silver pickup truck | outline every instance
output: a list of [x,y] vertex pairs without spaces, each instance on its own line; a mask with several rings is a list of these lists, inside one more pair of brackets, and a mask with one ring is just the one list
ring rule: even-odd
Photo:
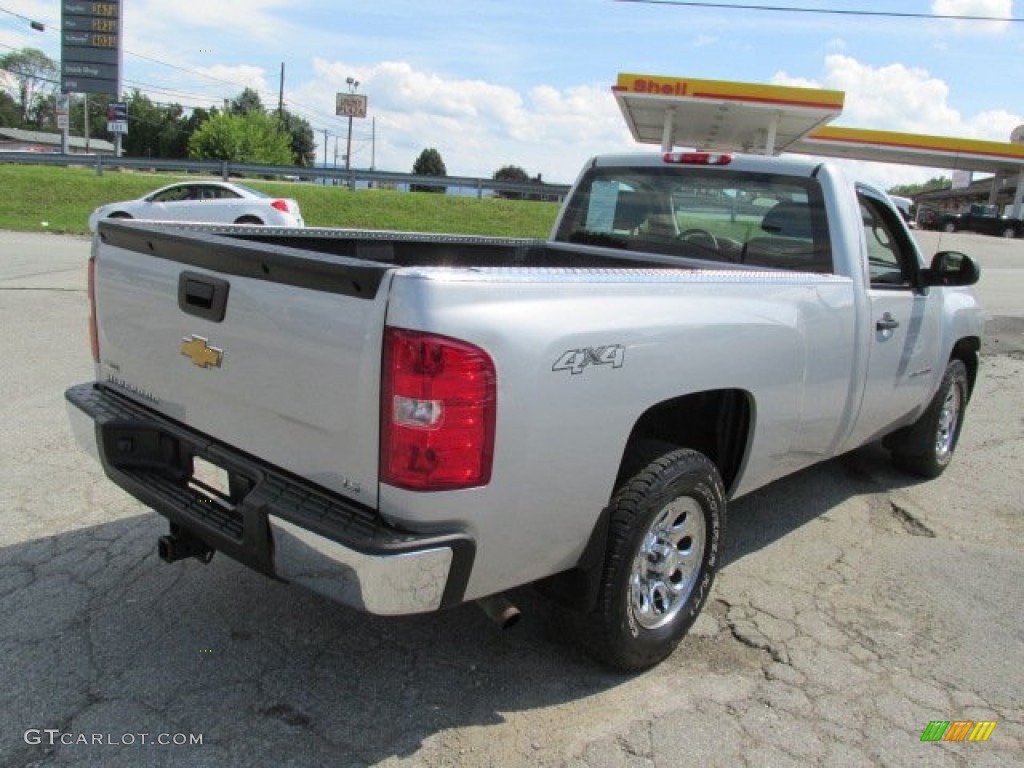
[[671,653],[707,599],[723,547],[727,502],[797,470],[882,438],[899,467],[932,478],[951,461],[978,369],[982,314],[968,287],[978,279],[978,266],[964,254],[943,251],[926,264],[899,214],[881,191],[850,181],[836,165],[806,160],[706,153],[602,156],[586,164],[546,241],[324,229],[304,230],[102,221],[89,263],[90,331],[97,378],[65,393],[75,431],[115,483],[171,522],[158,553],[168,562],[222,552],[273,578],[300,584],[374,615],[428,612],[474,601],[507,623],[517,614],[503,592],[531,582],[578,613],[582,645],[619,670],[642,670]]

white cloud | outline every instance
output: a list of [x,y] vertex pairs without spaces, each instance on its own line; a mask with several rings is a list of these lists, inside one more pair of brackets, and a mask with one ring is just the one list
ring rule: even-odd
[[[246,65],[232,66],[217,65],[209,67],[200,67],[195,70],[218,80],[238,84],[239,90],[245,87],[252,88],[264,95],[270,91],[265,70],[261,67]],[[272,106],[265,103],[264,106]]]
[[[515,89],[474,79],[456,79],[417,69],[407,62],[389,61],[366,67],[318,59],[314,63],[315,79],[290,93],[294,100],[328,114],[334,111],[334,93],[348,91],[346,80],[350,76],[361,82],[358,91],[369,96],[368,115],[377,119],[376,167],[392,170],[409,170],[419,153],[428,146],[439,149],[450,176],[488,176],[505,164],[521,165],[530,175],[541,173],[547,181],[570,182],[589,155],[635,148],[608,87],[585,85],[562,88],[541,84],[522,94]],[[358,120],[353,127],[353,165],[362,166],[369,163],[368,124]],[[338,131],[347,135],[347,122],[338,121]]]
[[[1012,17],[1012,0],[934,0],[931,7],[931,13],[942,16],[960,16],[991,17],[997,19],[1006,19]],[[987,35],[1002,34],[1008,30],[1011,22],[1003,21],[988,22],[971,20],[952,22],[953,28],[958,34],[976,34]]]
[[288,0],[176,0],[172,3],[165,0],[146,0],[138,3],[125,3],[124,16],[126,33],[137,33],[139,38],[161,39],[167,37],[168,31],[178,29],[186,19],[190,35],[185,45],[189,56],[201,50],[225,53],[230,48],[225,38],[246,39],[251,42],[262,41],[277,41],[284,31],[282,21],[289,17],[288,11],[292,3]]
[[885,130],[1006,141],[1013,126],[1024,121],[1023,117],[1003,110],[993,111],[966,117],[949,104],[950,89],[947,83],[920,67],[908,67],[899,63],[874,67],[846,55],[834,54],[826,57],[824,73],[820,79],[795,78],[783,73],[776,74],[772,81],[777,84],[835,89],[844,91],[846,95],[844,110],[839,122],[848,126]]
[[[818,80],[791,77],[782,72],[772,78],[775,84],[834,89],[846,92],[844,111],[837,123],[851,127],[945,136],[973,138],[1006,142],[1013,127],[1024,122],[1024,117],[1004,110],[990,111],[966,117],[948,103],[950,91],[949,85],[922,68],[910,67],[897,63],[875,68],[848,56],[834,54],[826,57],[824,75]],[[951,171],[866,163],[851,163],[858,174],[883,186],[921,181],[939,175],[949,175]]]

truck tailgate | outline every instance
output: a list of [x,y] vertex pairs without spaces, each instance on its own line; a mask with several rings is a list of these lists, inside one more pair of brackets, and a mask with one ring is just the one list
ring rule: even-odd
[[102,222],[96,246],[95,282],[100,360],[99,381],[174,420],[367,505],[376,505],[381,338],[386,308],[388,266],[249,241],[207,231],[175,232],[173,227]]

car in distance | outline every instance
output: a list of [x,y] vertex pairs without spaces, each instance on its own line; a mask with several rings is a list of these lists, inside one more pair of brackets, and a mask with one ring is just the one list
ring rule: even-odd
[[98,221],[105,218],[174,221],[191,221],[209,223],[264,225],[279,227],[302,227],[304,224],[298,203],[294,199],[274,197],[260,191],[235,183],[216,181],[190,181],[165,186],[139,199],[106,204],[97,208],[89,218],[89,231],[96,231]]

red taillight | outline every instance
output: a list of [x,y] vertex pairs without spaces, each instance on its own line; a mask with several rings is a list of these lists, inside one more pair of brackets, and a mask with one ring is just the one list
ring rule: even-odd
[[663,154],[663,159],[664,163],[690,165],[729,165],[734,157],[730,154],[724,154],[700,152],[668,152]]
[[290,208],[287,200],[281,199],[276,199],[271,202],[271,207],[281,212],[290,213]]
[[89,335],[91,352],[94,362],[98,364],[100,360],[97,321],[96,305],[95,276],[96,266],[95,257],[91,256],[88,262],[87,277],[87,292],[89,303]]
[[384,335],[381,423],[380,482],[411,490],[426,491],[462,489],[484,485],[490,481],[494,443],[496,400],[496,377],[493,362],[488,354],[478,347],[452,338],[396,328],[387,328]]

